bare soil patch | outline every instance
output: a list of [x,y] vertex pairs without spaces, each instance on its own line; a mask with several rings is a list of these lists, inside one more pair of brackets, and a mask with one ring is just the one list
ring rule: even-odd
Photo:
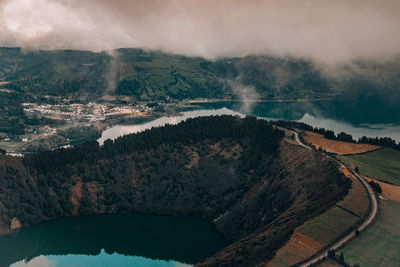
[[340,155],[356,154],[363,153],[381,148],[382,147],[368,144],[360,144],[340,141],[327,139],[323,135],[309,131],[307,131],[302,134],[303,139],[308,143],[314,146],[318,149],[320,148],[325,150],[330,153],[334,153]]
[[367,181],[373,181],[377,183],[381,186],[382,192],[382,197],[386,198],[384,199],[392,200],[398,202],[400,202],[400,186],[393,185],[382,182],[375,179],[364,176],[365,179],[367,179]]
[[[323,214],[311,220],[301,227],[297,228],[288,242],[283,247],[279,249],[272,261],[267,264],[268,267],[289,266],[308,258],[324,247],[323,243],[315,239],[325,240],[325,244],[327,244],[341,233],[352,225],[358,220],[355,214],[361,217],[368,211],[369,200],[366,192],[360,181],[346,168],[339,168],[347,178],[352,179],[352,186],[347,196],[341,201],[336,204],[338,206],[329,210]],[[325,262],[323,266],[329,267],[340,266],[333,262]],[[332,228],[335,229],[341,229],[337,231],[331,231]],[[342,221],[337,219],[342,217]],[[314,235],[313,239],[310,235]]]
[[105,123],[95,123],[94,125],[98,130],[102,130],[106,129],[108,125]]
[[80,201],[82,197],[82,188],[83,184],[82,181],[78,181],[71,189],[72,194],[71,195],[71,201],[73,205],[73,209],[72,214],[73,216],[77,216],[80,205]]
[[364,187],[361,183],[351,172],[344,168],[339,168],[348,178],[352,179],[352,186],[347,196],[341,201],[337,203],[337,206],[341,207],[363,218],[368,211],[369,203],[369,199],[366,191]]
[[216,144],[212,145],[210,145],[210,148],[215,152],[213,153],[219,154],[226,158],[226,159],[230,159],[237,160],[240,156],[242,152],[242,148],[238,143],[230,142],[217,142]]
[[324,247],[324,245],[310,237],[299,232],[295,231],[289,241],[280,249],[278,251],[274,258],[267,266],[270,267],[281,266],[285,266],[294,264],[311,256],[317,252]]
[[342,173],[348,178],[353,179],[357,179],[354,175],[354,174],[350,172],[347,168],[339,168]]
[[192,149],[188,148],[188,151],[185,153],[187,153],[189,158],[190,158],[190,162],[185,166],[186,168],[190,169],[194,166],[199,162],[200,157],[198,153],[195,149]]

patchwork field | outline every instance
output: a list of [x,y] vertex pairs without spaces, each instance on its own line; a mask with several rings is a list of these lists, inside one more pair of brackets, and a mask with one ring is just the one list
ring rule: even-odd
[[325,138],[323,135],[309,131],[307,131],[302,134],[303,139],[308,143],[314,145],[318,150],[320,147],[328,152],[333,153],[340,155],[353,154],[363,153],[381,148],[378,146],[366,144],[361,144],[332,140]]
[[400,185],[400,152],[389,148],[384,148],[379,150],[378,150],[359,155],[339,156],[339,159],[346,164],[354,168],[357,167],[360,173],[369,177],[372,177],[382,181],[388,182],[396,185]]
[[[340,170],[352,181],[352,186],[348,194],[345,198],[323,214],[309,221],[297,228],[291,238],[283,247],[279,249],[273,260],[268,263],[267,267],[289,266],[308,258],[314,254],[334,240],[344,232],[353,226],[367,214],[369,206],[369,199],[365,189],[359,180],[348,170],[344,168]],[[327,263],[323,266],[339,266],[332,262],[331,264]]]
[[386,266],[399,266],[400,260],[400,226],[400,203],[393,201],[384,201],[382,207],[382,213],[378,218],[375,224],[368,229],[357,238],[348,243],[342,250],[338,251],[344,253],[345,261],[351,264],[358,264],[361,266],[371,267]]
[[381,195],[386,199],[400,202],[400,186],[397,186],[389,184],[367,177],[363,177],[369,181],[373,181],[379,184],[382,190],[382,191]]
[[268,265],[268,267],[288,266],[296,263],[311,256],[320,250],[325,246],[317,241],[297,231],[295,231],[291,238],[285,245],[285,246],[280,249],[272,261]]
[[345,209],[358,216],[362,218],[367,214],[369,206],[369,198],[367,193],[364,187],[360,181],[351,173],[346,169],[342,168],[342,172],[344,172],[346,176],[352,179],[353,183],[348,195],[344,200],[337,203],[338,206]]
[[[298,228],[298,231],[308,236],[325,245],[327,245],[334,240],[341,234],[354,225],[359,221],[359,217],[358,217],[343,209],[337,206],[335,206],[320,216],[315,218],[312,220],[305,223],[305,224]],[[340,218],[340,220],[337,219]]]
[[0,149],[4,149],[8,151],[12,150],[19,146],[22,143],[20,142],[0,142]]

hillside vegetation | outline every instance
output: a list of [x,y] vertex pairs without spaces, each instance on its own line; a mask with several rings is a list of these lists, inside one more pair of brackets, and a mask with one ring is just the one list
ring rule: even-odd
[[344,199],[336,203],[336,206],[329,209],[324,213],[316,217],[309,220],[299,227],[297,227],[288,242],[282,247],[278,251],[272,260],[268,263],[267,267],[276,267],[291,266],[304,260],[312,256],[348,231],[363,219],[367,215],[369,208],[369,198],[363,184],[351,172],[344,168],[339,169],[352,181],[352,186],[348,193]]
[[[374,106],[378,103],[383,112],[398,114],[398,101],[400,97],[397,89],[400,85],[399,72],[399,57],[390,62],[356,61],[344,66],[338,66],[338,73],[332,72],[327,73],[321,68],[309,60],[290,57],[278,57],[262,55],[231,58],[222,58],[212,61],[206,59],[168,54],[156,51],[146,51],[138,49],[120,49],[113,51],[96,53],[87,51],[62,50],[56,51],[23,51],[19,48],[0,48],[0,89],[4,88],[21,92],[38,97],[49,95],[65,97],[95,99],[104,95],[126,95],[138,100],[163,100],[167,97],[178,99],[203,97],[208,98],[231,97],[241,99],[244,93],[246,98],[276,99],[309,99],[328,98],[339,95],[349,100],[338,112],[342,116],[361,116],[357,113],[347,114],[356,106],[362,109],[361,115],[375,121],[378,115]],[[254,90],[249,89],[243,90],[242,86],[252,86]],[[358,105],[369,101],[370,106]],[[362,118],[351,118],[357,120]]]
[[199,263],[199,266],[253,266],[270,259],[278,248],[287,240],[294,229],[309,219],[321,213],[340,199],[347,193],[350,183],[342,174],[333,162],[318,152],[310,151],[283,141],[284,133],[265,121],[251,117],[243,118],[229,116],[193,118],[174,126],[170,125],[119,138],[115,141],[107,140],[101,148],[97,142],[89,142],[70,149],[63,149],[28,155],[23,159],[0,155],[0,234],[7,234],[16,228],[29,226],[46,220],[64,217],[108,213],[138,213],[164,215],[187,215],[200,217],[214,224],[216,228],[231,244],[216,255]]
[[340,156],[340,160],[346,164],[353,167],[357,167],[360,173],[367,176],[386,182],[391,183],[395,185],[400,185],[400,152],[396,150],[389,148],[386,148],[370,152],[363,154],[358,155]]
[[398,226],[400,221],[400,203],[393,201],[385,201],[382,205],[381,214],[374,225],[373,225],[357,238],[349,242],[344,248],[340,250],[344,255],[345,261],[351,264],[360,264],[360,266],[372,267],[379,266],[398,266],[400,259],[399,249],[400,235],[400,230]]
[[164,100],[168,97],[178,99],[204,97],[208,98],[241,95],[240,91],[234,91],[244,85],[254,86],[256,92],[263,98],[307,98],[326,97],[334,94],[326,81],[310,62],[298,59],[267,57],[252,57],[234,58],[211,61],[201,58],[194,58],[155,52],[144,51],[139,49],[121,49],[108,53],[96,53],[84,51],[38,51],[26,53],[17,48],[0,48],[0,80],[10,81],[3,87],[33,95],[47,95],[79,98],[83,97],[93,99],[100,97],[106,94],[127,95],[139,100]]
[[326,138],[322,135],[311,131],[307,131],[302,134],[303,140],[307,143],[313,146],[317,149],[321,149],[327,151],[325,152],[341,155],[356,154],[363,153],[381,148],[381,147],[375,145],[355,143],[351,142],[332,140]]

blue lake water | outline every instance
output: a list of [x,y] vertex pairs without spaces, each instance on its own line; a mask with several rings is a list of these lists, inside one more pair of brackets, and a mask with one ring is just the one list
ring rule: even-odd
[[355,103],[348,103],[336,100],[329,101],[277,103],[235,102],[200,103],[196,104],[193,108],[189,108],[179,116],[163,117],[147,122],[128,125],[116,125],[103,132],[102,137],[98,140],[101,144],[107,139],[114,139],[120,136],[167,124],[176,124],[189,118],[212,115],[241,115],[239,116],[251,115],[272,120],[290,120],[302,122],[315,126],[333,130],[337,133],[342,131],[352,135],[356,140],[364,135],[370,137],[383,137],[388,136],[400,143],[400,106],[396,107],[387,106],[383,103],[376,103],[372,100],[367,100]]
[[114,214],[112,215],[101,215],[63,219],[46,222],[42,224],[22,229],[12,235],[0,238],[0,266],[60,267],[107,266],[151,266],[157,267],[190,266],[197,262],[214,254],[229,244],[215,230],[212,225],[196,218],[188,217],[160,216],[128,214]]
[[[166,217],[142,215],[104,215],[98,216],[57,220],[24,229],[13,235],[0,238],[0,266],[41,266],[45,267],[116,266],[190,266],[222,249],[228,243],[216,233],[212,226],[198,219],[181,217]],[[299,121],[315,126],[333,130],[337,133],[341,131],[351,134],[356,139],[364,135],[373,137],[377,136],[381,137],[388,136],[400,142],[400,107],[390,106],[373,99],[362,99],[356,103],[337,100],[314,102],[270,103],[240,102],[199,103],[183,112],[179,116],[163,117],[148,121],[125,125],[116,125],[104,131],[98,142],[102,143],[109,138],[114,139],[120,136],[167,124],[176,124],[188,118],[203,116],[228,114],[241,116],[250,115],[273,120],[281,119]]]

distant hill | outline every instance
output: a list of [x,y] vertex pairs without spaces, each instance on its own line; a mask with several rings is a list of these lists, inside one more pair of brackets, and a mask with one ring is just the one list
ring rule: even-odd
[[[32,95],[50,95],[77,98],[97,99],[105,94],[130,96],[137,100],[164,100],[169,97],[174,99],[197,98],[217,98],[230,97],[239,99],[243,97],[249,98],[278,99],[305,99],[325,98],[343,94],[347,96],[376,94],[386,96],[394,93],[399,96],[398,90],[400,83],[399,60],[388,63],[365,62],[361,61],[340,67],[340,74],[332,77],[325,75],[310,61],[290,57],[250,56],[235,58],[225,58],[212,61],[201,58],[195,58],[137,49],[121,49],[110,52],[66,51],[24,51],[18,48],[0,48],[0,81],[10,81],[9,85],[1,86]],[[240,90],[245,86],[251,86],[255,90]]]
[[108,213],[138,213],[166,215],[184,215],[200,217],[214,224],[217,230],[232,244],[212,257],[201,262],[199,266],[254,266],[270,259],[278,248],[283,245],[295,228],[311,218],[321,213],[335,203],[347,193],[350,183],[339,171],[336,165],[318,152],[304,149],[283,141],[283,132],[274,128],[269,122],[252,117],[242,118],[229,116],[193,118],[174,126],[169,125],[107,141],[100,148],[97,142],[91,142],[72,148],[27,155],[23,159],[0,155],[0,234],[8,234],[12,228],[25,227],[55,218]]

